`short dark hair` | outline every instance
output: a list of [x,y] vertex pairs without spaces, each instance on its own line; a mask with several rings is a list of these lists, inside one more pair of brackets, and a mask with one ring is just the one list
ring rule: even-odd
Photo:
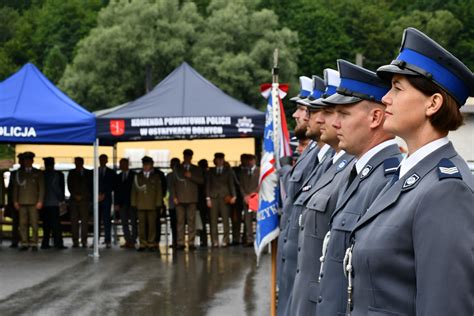
[[447,132],[456,130],[464,123],[464,118],[460,110],[460,105],[452,96],[439,86],[423,77],[419,76],[407,76],[406,78],[412,86],[427,96],[430,96],[436,93],[440,93],[443,98],[443,103],[440,109],[430,117],[430,122],[435,129],[441,132]]

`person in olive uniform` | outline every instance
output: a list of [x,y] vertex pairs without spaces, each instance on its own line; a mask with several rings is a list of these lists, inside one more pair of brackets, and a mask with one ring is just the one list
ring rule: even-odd
[[250,195],[254,193],[258,193],[258,189],[260,172],[259,168],[256,165],[256,159],[255,155],[247,154],[247,158],[246,167],[240,170],[240,191],[243,198],[244,204],[244,216],[246,239],[245,247],[253,247],[254,237],[253,223],[255,216],[255,212],[249,210],[249,203]]
[[178,244],[177,249],[182,251],[185,247],[185,225],[187,222],[188,228],[188,246],[190,250],[195,250],[195,233],[196,235],[195,222],[196,211],[198,200],[198,193],[199,185],[203,184],[204,180],[202,172],[196,165],[192,164],[193,151],[190,149],[185,149],[183,152],[183,162],[181,166],[174,171],[175,177],[173,182],[172,193],[174,197],[174,204],[176,205],[177,217]]
[[160,250],[156,242],[156,232],[157,208],[162,207],[162,196],[161,181],[159,175],[153,172],[153,159],[145,155],[142,159],[143,169],[140,173],[136,175],[134,181],[131,193],[131,206],[137,209],[139,222],[139,227],[138,231],[139,235],[139,246],[138,251],[143,251],[147,249],[151,251]]
[[351,171],[349,182],[330,219],[331,230],[325,237],[322,251],[320,259],[321,263],[319,274],[313,276],[314,286],[309,296],[317,298],[316,310],[311,311],[312,315],[336,315],[345,313],[346,303],[347,281],[341,268],[341,263],[348,245],[350,232],[360,218],[385,186],[391,179],[402,157],[394,136],[383,129],[383,125],[385,118],[385,107],[381,102],[381,98],[389,90],[388,85],[378,78],[375,73],[367,70],[343,60],[338,60],[338,66],[341,77],[341,81],[337,93],[322,102],[335,105],[337,116],[333,124],[338,133],[339,146],[348,153],[354,155],[358,160]]
[[19,165],[19,169],[15,170],[10,173],[10,178],[7,190],[7,204],[5,212],[7,216],[11,217],[12,221],[11,242],[10,248],[17,248],[20,240],[19,229],[19,212],[15,209],[14,204],[13,192],[14,190],[14,183],[13,179],[15,179],[17,174],[19,170],[24,170],[24,165],[23,152],[17,155]]
[[88,228],[89,215],[92,199],[92,171],[88,170],[83,167],[84,163],[84,159],[81,157],[75,157],[74,160],[76,168],[70,171],[67,178],[67,183],[70,194],[69,206],[71,223],[71,228],[73,244],[73,248],[79,247],[79,221],[81,222],[80,229],[81,242],[83,248],[87,248]]
[[[19,211],[20,229],[21,244],[22,244],[21,250],[27,250],[29,245],[33,251],[36,251],[38,246],[38,231],[39,211],[43,206],[44,191],[45,193],[44,184],[43,173],[39,170],[32,167],[35,155],[31,152],[24,152],[23,157],[25,166],[24,170],[20,170],[15,174],[14,185],[14,207]],[[29,229],[30,225],[32,229],[32,235],[30,239],[29,235]]]
[[45,167],[44,176],[45,189],[44,204],[43,208],[41,212],[41,216],[43,223],[43,236],[41,249],[50,249],[50,236],[52,235],[55,249],[65,249],[62,236],[60,220],[60,204],[65,202],[65,184],[64,175],[62,172],[54,170],[55,161],[53,157],[43,157]]
[[345,266],[353,293],[352,301],[348,301],[347,312],[354,316],[371,315],[472,315],[474,310],[474,263],[473,259],[474,231],[474,178],[465,161],[456,151],[447,136],[450,130],[455,130],[462,125],[463,117],[460,108],[470,96],[474,96],[474,77],[472,71],[448,51],[421,32],[413,28],[407,28],[404,33],[399,56],[388,65],[377,68],[377,76],[391,82],[392,89],[381,99],[386,106],[385,130],[402,138],[407,142],[408,155],[401,163],[392,181],[370,207],[354,228],[351,236],[353,244],[347,251]]
[[234,204],[236,200],[236,190],[234,184],[233,172],[231,168],[224,166],[225,161],[223,153],[215,153],[214,158],[215,167],[210,169],[207,174],[206,181],[206,194],[207,204],[210,209],[211,235],[212,247],[218,247],[219,243],[218,236],[218,231],[217,227],[219,214],[222,218],[224,233],[222,243],[222,247],[228,246],[229,242],[229,235],[230,231],[229,224],[229,204]]

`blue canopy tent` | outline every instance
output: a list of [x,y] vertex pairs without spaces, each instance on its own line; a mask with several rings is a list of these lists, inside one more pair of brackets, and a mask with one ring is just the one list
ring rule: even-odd
[[98,142],[96,138],[96,125],[95,116],[76,103],[63,93],[52,83],[32,64],[28,63],[17,72],[0,83],[0,143],[46,143],[69,144],[94,144],[94,257],[98,257],[98,187],[97,164]]

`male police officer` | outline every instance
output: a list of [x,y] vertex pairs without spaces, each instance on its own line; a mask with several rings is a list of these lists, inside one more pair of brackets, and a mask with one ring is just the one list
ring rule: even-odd
[[14,185],[15,181],[12,181],[17,177],[16,175],[19,171],[24,169],[24,163],[23,152],[17,155],[19,165],[19,169],[11,172],[8,186],[7,191],[7,199],[8,203],[5,211],[9,216],[12,220],[11,243],[10,248],[17,248],[20,239],[19,234],[19,212],[15,209],[14,205],[13,191],[14,193]]
[[147,249],[151,251],[159,250],[159,245],[156,244],[156,220],[158,215],[157,208],[161,207],[163,199],[162,197],[161,182],[159,175],[153,172],[153,158],[146,156],[142,157],[143,170],[135,176],[133,183],[131,195],[131,206],[137,209],[139,222],[139,229],[138,229],[140,245],[139,246],[138,251],[143,251]]
[[[343,60],[338,60],[338,66],[341,77],[341,82],[338,88],[337,93],[322,101],[327,104],[335,105],[337,116],[333,124],[336,129],[339,140],[339,147],[356,157],[357,161],[351,171],[349,182],[330,219],[331,230],[327,233],[322,251],[319,279],[319,292],[316,286],[311,289],[310,297],[317,297],[316,315],[335,315],[342,314],[346,311],[347,291],[347,281],[341,268],[341,263],[348,245],[349,235],[357,222],[393,175],[401,158],[401,154],[393,136],[383,130],[383,124],[385,120],[385,107],[381,102],[381,98],[388,90],[387,85],[372,72]],[[315,310],[311,310],[311,314],[315,315]]]
[[[310,103],[319,98],[333,84],[337,84],[339,78],[336,71],[325,70],[325,82],[318,77],[314,76],[315,83],[313,85],[314,90],[311,95],[311,99],[303,99],[297,100],[299,109],[304,108],[305,112],[306,128],[305,135],[313,141],[303,153],[293,169],[287,192],[287,196],[283,206],[283,214],[281,219],[283,228],[279,238],[278,270],[279,277],[278,282],[279,289],[278,314],[283,315],[287,308],[287,304],[293,287],[293,282],[296,271],[297,246],[298,230],[298,217],[303,207],[295,207],[293,204],[299,194],[305,195],[307,192],[302,193],[302,188],[308,183],[313,182],[318,178],[321,173],[316,170],[322,170],[319,165],[333,153],[329,149],[320,139],[320,126],[317,122],[319,108],[313,108]],[[329,85],[326,87],[326,81]]]
[[171,189],[176,207],[177,216],[178,250],[183,250],[185,247],[185,224],[188,223],[188,241],[189,249],[191,250],[195,249],[195,223],[196,207],[198,200],[198,186],[204,183],[204,178],[200,169],[196,165],[192,164],[193,151],[190,149],[185,149],[183,152],[183,162],[181,166],[175,170],[175,178]]
[[300,194],[293,205],[303,210],[298,219],[299,229],[296,273],[292,292],[286,315],[310,315],[315,306],[314,298],[309,295],[313,286],[312,279],[315,271],[319,271],[319,257],[322,247],[322,240],[328,230],[328,224],[330,216],[335,207],[339,194],[339,190],[346,182],[353,163],[353,157],[340,148],[336,130],[332,125],[336,115],[334,106],[328,106],[322,102],[322,98],[312,102],[312,105],[321,109],[316,121],[321,125],[321,140],[332,147],[336,152],[332,158],[322,163],[320,168],[325,171],[315,181],[302,188],[304,194]]
[[[44,182],[42,172],[32,167],[35,154],[31,152],[24,152],[23,157],[25,166],[24,170],[18,170],[15,176],[14,183],[14,206],[19,211],[20,229],[20,234],[22,246],[20,250],[27,250],[29,245],[33,251],[37,251],[38,243],[38,224],[39,210],[43,207],[44,189]],[[29,238],[29,228],[30,224],[32,229],[32,239]]]

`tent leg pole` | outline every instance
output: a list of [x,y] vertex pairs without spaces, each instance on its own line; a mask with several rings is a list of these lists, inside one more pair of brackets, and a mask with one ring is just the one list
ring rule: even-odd
[[93,220],[94,227],[93,242],[93,252],[92,257],[97,260],[99,257],[99,206],[98,202],[99,192],[98,162],[98,156],[99,138],[94,143],[94,160],[93,183],[93,209],[94,213]]

